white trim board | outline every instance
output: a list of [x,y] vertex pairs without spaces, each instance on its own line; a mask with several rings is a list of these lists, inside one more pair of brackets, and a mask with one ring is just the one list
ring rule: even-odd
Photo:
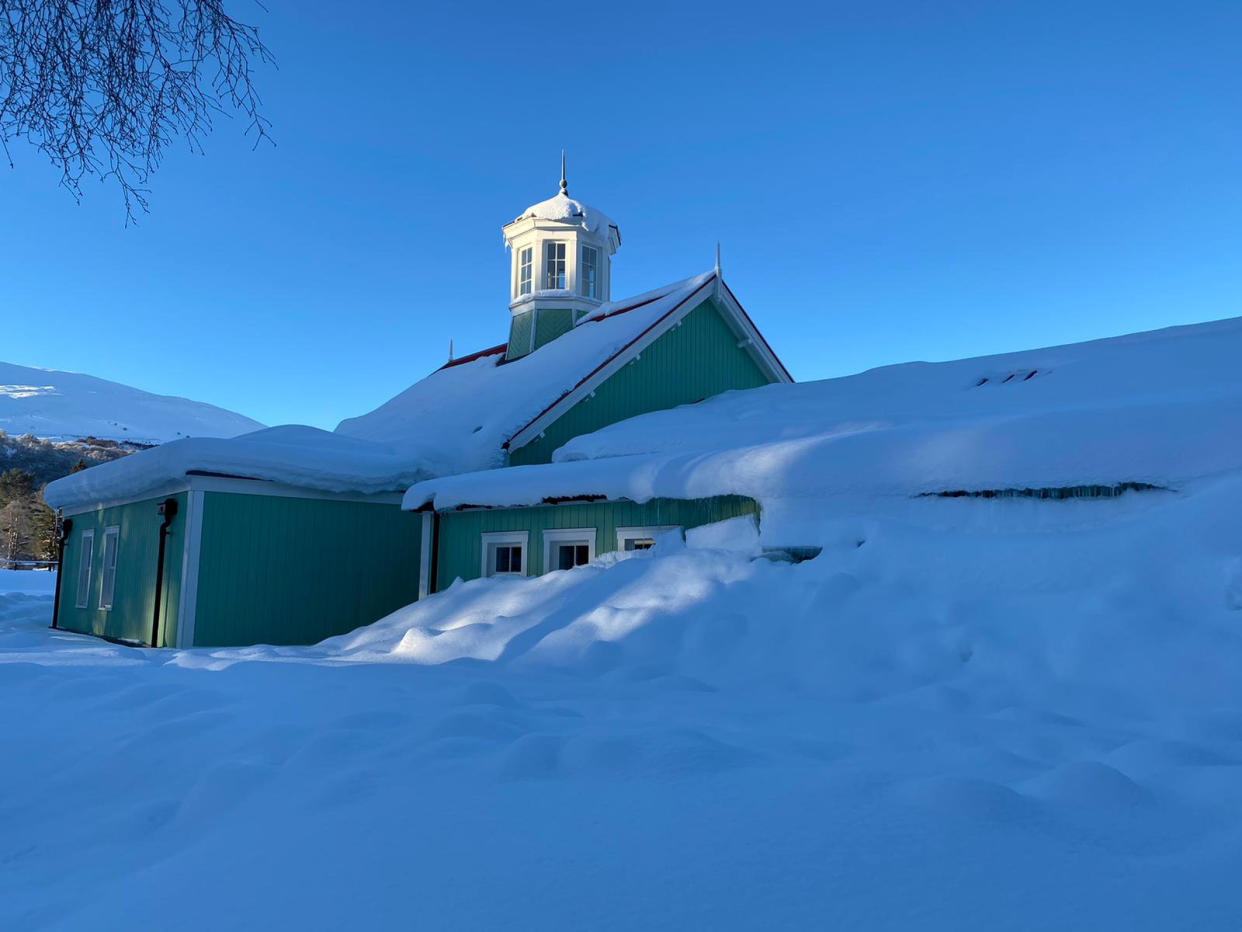
[[596,558],[598,532],[595,527],[589,528],[559,529],[550,529],[542,531],[543,547],[543,572],[547,573],[553,571],[551,556],[554,546],[564,544],[578,544],[585,543],[588,547],[588,563]]
[[185,530],[182,552],[182,568],[181,585],[178,606],[176,648],[183,649],[193,647],[194,641],[204,505],[204,491],[192,490],[187,497],[187,504],[184,525]]
[[79,505],[62,509],[62,514],[67,517],[150,500],[154,500],[193,490],[218,492],[236,494],[381,504],[400,504],[404,492],[367,493],[337,493],[306,488],[260,479],[218,477],[210,476],[188,475],[178,479],[172,479],[131,496],[97,501],[87,505]]
[[430,590],[430,577],[431,555],[434,533],[432,512],[423,512],[421,521],[420,540],[419,573],[418,599],[422,600],[428,597]]
[[[483,532],[481,536],[481,576],[488,578],[511,576],[528,576],[530,567],[529,531],[515,531]],[[520,573],[495,573],[489,572],[489,547],[496,545],[516,545],[522,546],[522,569]]]

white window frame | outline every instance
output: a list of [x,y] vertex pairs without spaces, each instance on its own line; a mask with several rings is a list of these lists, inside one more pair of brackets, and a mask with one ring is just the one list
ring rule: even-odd
[[[569,241],[557,239],[548,239],[542,241],[541,281],[543,285],[541,290],[550,291],[569,290],[571,279],[571,255],[572,251],[568,249]],[[559,289],[549,282],[550,273],[550,266],[548,258],[548,246],[559,245],[564,254],[563,258],[556,260],[563,263],[563,283]]]
[[[516,282],[515,297],[520,297],[531,294],[533,290],[535,266],[534,251],[534,244],[519,247],[517,251],[517,269],[515,278]],[[523,272],[529,272],[529,277],[523,279]],[[529,253],[529,263],[523,260]]]
[[[518,531],[487,532],[481,533],[481,577],[528,576],[530,565],[529,531]],[[522,570],[518,573],[498,573],[494,571],[494,551],[497,546],[513,546],[519,544],[522,548]]]
[[596,544],[598,535],[597,528],[554,529],[543,531],[543,569],[544,573],[550,572],[557,568],[553,566],[552,555],[553,550],[557,545],[570,544],[577,545],[584,544],[588,545],[588,563],[596,558],[597,548]]
[[616,532],[617,550],[624,553],[645,552],[643,551],[627,551],[625,547],[626,540],[647,539],[657,540],[659,536],[674,531],[682,531],[681,525],[671,525],[669,526],[649,526],[617,527]]
[[[115,601],[115,588],[117,564],[119,560],[119,549],[120,527],[113,525],[104,528],[104,544],[101,550],[101,566],[100,589],[98,608],[102,611],[110,611]],[[110,568],[107,562],[108,550],[108,540],[111,536],[115,540],[112,553],[113,562]]]
[[83,532],[80,545],[81,553],[78,568],[77,589],[75,595],[75,608],[84,609],[88,607],[91,584],[93,580],[94,540],[95,534],[94,528]]
[[[600,249],[588,243],[581,243],[579,249],[579,260],[577,268],[578,288],[580,296],[593,300],[599,300],[601,291],[600,274]],[[585,275],[587,264],[585,260],[585,253],[589,249],[595,257],[592,266],[595,275],[594,282],[594,293],[590,293],[586,290],[587,282]]]

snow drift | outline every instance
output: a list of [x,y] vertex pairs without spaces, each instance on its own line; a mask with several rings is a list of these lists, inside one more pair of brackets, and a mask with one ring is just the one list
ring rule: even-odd
[[1088,343],[938,364],[917,363],[880,369],[845,378],[725,393],[695,405],[643,415],[574,439],[556,452],[554,464],[434,479],[412,487],[404,502],[411,509],[433,501],[437,508],[536,504],[553,497],[596,496],[644,501],[657,497],[692,498],[736,493],[757,499],[763,507],[763,535],[772,545],[819,544],[834,513],[864,513],[880,499],[902,499],[944,492],[1044,489],[1129,483],[1178,490],[1242,469],[1242,320],[1229,320]]

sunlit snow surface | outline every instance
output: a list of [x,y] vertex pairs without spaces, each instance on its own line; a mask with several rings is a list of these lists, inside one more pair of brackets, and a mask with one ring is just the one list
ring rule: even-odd
[[314,647],[147,652],[47,630],[50,579],[0,574],[0,590],[35,585],[46,592],[0,595],[0,827],[0,928],[857,929],[1235,929],[1242,925],[1242,677],[1242,480],[1226,476],[1177,492],[1069,502],[934,500],[876,503],[869,513],[827,515],[822,555],[798,566],[751,558],[749,550],[680,549],[666,539],[655,553],[525,580],[466,582],[367,628]]
[[178,397],[152,394],[129,386],[83,374],[27,367],[0,362],[0,429],[16,437],[28,433],[48,439],[78,439],[92,437],[139,443],[157,443],[187,437],[230,437],[261,427],[258,422],[224,409]]

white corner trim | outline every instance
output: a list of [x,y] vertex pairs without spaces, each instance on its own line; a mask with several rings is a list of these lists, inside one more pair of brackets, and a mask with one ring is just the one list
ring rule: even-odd
[[177,635],[176,648],[183,649],[194,647],[194,641],[204,505],[204,491],[191,489],[187,496],[184,541],[182,552],[182,572],[178,611]]
[[[529,576],[530,559],[529,544],[529,530],[515,531],[485,532],[481,534],[481,577],[493,577],[497,575]],[[494,545],[515,545],[521,545],[523,554],[521,574],[496,574],[489,571],[489,548]]]
[[430,586],[431,551],[433,543],[433,513],[424,511],[421,522],[419,573],[418,599],[422,600],[428,597]]
[[543,573],[552,572],[552,562],[551,555],[554,546],[560,544],[587,544],[589,553],[588,560],[593,561],[596,556],[597,539],[598,533],[596,528],[557,529],[551,529],[542,531],[543,545]]

